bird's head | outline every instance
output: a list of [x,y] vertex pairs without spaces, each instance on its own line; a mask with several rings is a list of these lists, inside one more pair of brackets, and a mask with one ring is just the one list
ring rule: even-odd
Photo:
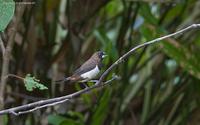
[[94,53],[92,57],[95,57],[96,59],[103,60],[103,58],[105,58],[107,56],[105,52],[102,51],[98,51]]

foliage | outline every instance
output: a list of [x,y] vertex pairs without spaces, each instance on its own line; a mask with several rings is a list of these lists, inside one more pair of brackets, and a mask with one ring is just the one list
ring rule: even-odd
[[[7,108],[45,98],[51,98],[60,96],[70,94],[85,87],[81,84],[63,84],[55,85],[52,81],[71,75],[77,67],[90,57],[94,51],[100,50],[104,51],[110,56],[104,60],[104,66],[102,72],[122,55],[129,50],[137,45],[174,32],[195,23],[199,23],[200,17],[200,1],[196,0],[168,0],[164,1],[154,0],[101,0],[97,1],[91,0],[62,0],[58,1],[52,0],[46,1],[37,1],[34,5],[30,5],[26,8],[16,33],[14,46],[9,67],[9,73],[15,74],[20,76],[24,74],[31,73],[42,81],[45,81],[44,86],[40,84],[38,80],[28,74],[24,80],[29,91],[35,88],[44,89],[48,87],[48,91],[34,91],[26,93],[16,79],[9,79],[6,85],[6,91],[5,96],[6,100],[11,100],[4,106]],[[141,49],[136,52],[111,72],[107,77],[108,80],[114,72],[122,78],[103,89],[93,91],[92,94],[85,94],[63,104],[58,105],[27,114],[20,118],[6,117],[6,124],[23,124],[27,123],[31,124],[74,125],[143,125],[199,125],[200,103],[200,42],[199,29],[192,30],[165,40],[159,43]],[[6,46],[9,37],[9,33],[6,29],[2,38]],[[0,21],[7,22],[6,24],[1,23],[5,28],[9,21],[0,19]]]
[[37,88],[41,90],[48,89],[47,87],[40,83],[39,84],[40,80],[39,80],[34,77],[33,77],[29,74],[28,73],[24,79],[25,86],[28,91],[33,91],[33,89]]
[[4,31],[7,26],[11,20],[14,14],[15,6],[15,2],[14,4],[13,0],[0,0],[0,31]]

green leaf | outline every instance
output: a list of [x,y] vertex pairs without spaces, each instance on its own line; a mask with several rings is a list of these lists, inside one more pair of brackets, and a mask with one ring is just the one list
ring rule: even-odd
[[69,118],[57,115],[52,115],[48,116],[48,123],[52,125],[84,125],[84,123],[79,121],[80,120],[76,120],[70,119]]
[[13,0],[0,0],[0,31],[4,31],[7,26],[11,20],[14,14],[15,6],[15,2],[14,4]]
[[184,4],[177,4],[177,5],[170,9],[167,14],[165,18],[165,22],[168,23],[174,19],[174,18],[178,18],[177,17],[180,13],[180,12],[184,6]]
[[142,4],[142,5],[139,12],[142,16],[144,19],[145,17],[145,21],[151,24],[155,25],[159,22],[158,21],[155,16],[151,13],[151,9],[150,5],[146,4]]
[[95,36],[102,45],[103,46],[103,50],[109,55],[113,55],[108,58],[111,58],[112,60],[116,60],[118,57],[118,55],[117,50],[113,41],[108,37],[108,33],[106,33],[106,31],[101,28],[100,28],[96,30],[95,29],[94,34]]
[[152,32],[152,29],[146,27],[146,25],[144,25],[140,27],[140,31],[144,38],[145,38],[145,42],[153,39],[151,38],[156,35],[154,34],[156,33]]
[[102,125],[104,121],[105,118],[107,117],[110,106],[109,103],[110,105],[110,100],[112,91],[109,89],[107,89],[104,93],[99,102],[100,102],[96,109],[95,110],[91,119],[92,121],[91,120],[91,125]]
[[116,1],[111,1],[105,6],[105,10],[102,11],[102,14],[106,13],[104,12],[106,11],[108,15],[108,18],[110,15],[110,17],[114,16],[122,11],[123,11],[123,5],[121,0],[114,0]]
[[39,84],[39,80],[34,77],[33,77],[29,74],[27,74],[24,80],[25,86],[28,91],[33,91],[34,88],[37,88],[41,90],[48,89],[47,87],[40,83]]
[[75,120],[69,119],[67,119],[60,124],[61,125],[85,125],[78,122]]
[[3,123],[4,125],[8,124],[8,115],[4,115],[2,116],[3,118]]
[[58,115],[52,115],[48,116],[48,123],[52,125],[59,125],[66,120],[66,118]]
[[[191,50],[189,50],[187,46],[184,46],[184,44],[180,44],[180,41],[176,41],[175,39],[167,39],[169,40],[164,40],[164,41],[160,43],[163,47],[163,49],[162,49],[168,56],[172,58],[186,71],[195,77],[199,79],[200,79],[200,73],[199,58],[198,54],[197,54]],[[149,32],[149,27],[146,26],[146,29],[145,29],[144,25],[141,31],[141,33],[143,33],[145,38],[148,39],[150,38],[150,35],[154,36],[153,33],[155,29],[155,34],[157,31],[157,38],[158,36],[159,38],[160,34],[167,34],[165,30],[161,27],[155,28],[151,28],[152,30],[152,32]]]
[[163,46],[164,50],[165,53],[169,56],[176,60],[180,65],[181,67],[187,71],[192,75],[195,76],[195,77],[200,79],[200,68],[199,64],[198,57],[187,49],[186,47],[182,45],[177,42],[173,42],[166,41],[161,44],[165,45]]
[[84,122],[84,118],[83,114],[82,114],[79,112],[72,111],[68,111],[68,114],[72,117],[76,117],[82,122]]

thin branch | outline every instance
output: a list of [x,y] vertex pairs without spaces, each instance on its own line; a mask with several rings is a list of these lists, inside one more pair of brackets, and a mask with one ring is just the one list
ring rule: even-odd
[[178,31],[162,37],[146,42],[137,46],[133,48],[129,51],[123,55],[114,63],[102,74],[100,78],[98,83],[97,84],[101,83],[112,69],[119,65],[121,63],[132,54],[137,50],[143,47],[156,43],[161,42],[161,40],[163,40],[167,38],[169,38],[176,35],[181,34],[189,30],[190,29],[196,28],[200,27],[200,24],[193,24],[183,29]]
[[5,47],[1,37],[0,35],[0,45],[2,53],[2,57],[4,57],[5,53]]
[[24,81],[24,78],[13,74],[7,74],[9,75],[5,76],[6,80],[8,77],[11,77]]
[[12,31],[8,40],[7,47],[6,45],[5,52],[3,57],[2,66],[1,78],[0,91],[0,110],[3,107],[4,103],[4,93],[6,82],[6,77],[4,77],[8,74],[9,70],[9,66],[10,58],[12,50],[14,44],[14,40],[17,30],[19,23],[21,19],[21,17],[23,14],[25,7],[20,7],[18,11],[17,10],[16,20],[15,20],[13,25],[15,26],[12,27]]
[[181,34],[190,29],[200,27],[200,24],[194,24],[192,25],[187,27],[174,33],[158,38],[137,46],[133,48],[129,51],[123,55],[114,63],[102,74],[99,80],[96,84],[92,86],[79,91],[65,96],[49,99],[36,102],[20,106],[4,110],[0,111],[0,115],[7,114],[12,114],[17,115],[22,114],[29,113],[38,109],[40,109],[46,107],[51,106],[62,103],[66,101],[81,95],[82,94],[90,92],[94,89],[100,88],[105,86],[107,85],[114,80],[120,79],[116,75],[112,77],[113,78],[105,82],[103,82],[103,81],[110,71],[121,63],[138,49],[152,44],[160,42],[165,39],[176,35]]
[[119,79],[119,77],[117,76],[113,76],[112,79],[109,80],[102,84],[96,84],[92,86],[79,91],[68,95],[55,98],[43,100],[32,103],[31,103],[24,105],[8,109],[0,111],[0,115],[7,114],[12,114],[16,115],[23,114],[40,109],[44,107],[52,106],[57,104],[57,102],[61,102],[65,100],[69,100],[76,97],[82,95],[80,94],[91,92],[91,90],[94,90],[92,89],[103,87],[107,85],[113,81]]
[[16,113],[15,111],[14,111],[9,112],[15,115],[19,115],[29,113],[37,110],[43,108],[52,106],[63,103],[67,101],[69,101],[69,99],[66,99],[59,101],[52,103],[51,103],[37,107],[34,108],[29,110],[21,111],[20,111]]

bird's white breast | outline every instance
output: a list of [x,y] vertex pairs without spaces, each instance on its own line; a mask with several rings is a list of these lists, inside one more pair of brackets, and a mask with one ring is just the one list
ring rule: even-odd
[[90,80],[97,76],[100,71],[97,65],[95,65],[97,66],[93,69],[87,72],[82,74],[81,77],[85,79],[89,79]]

